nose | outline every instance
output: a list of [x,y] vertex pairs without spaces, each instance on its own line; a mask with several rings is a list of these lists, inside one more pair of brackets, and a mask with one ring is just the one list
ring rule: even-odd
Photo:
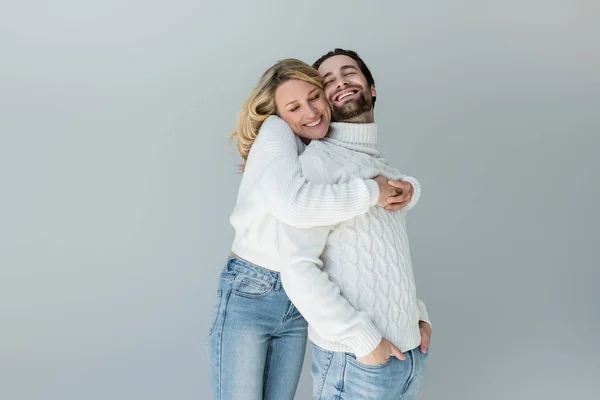
[[310,118],[314,118],[316,116],[317,112],[317,110],[314,105],[310,104],[308,108],[308,117]]
[[337,87],[340,88],[347,86],[349,83],[347,79],[343,76],[339,78],[337,83]]

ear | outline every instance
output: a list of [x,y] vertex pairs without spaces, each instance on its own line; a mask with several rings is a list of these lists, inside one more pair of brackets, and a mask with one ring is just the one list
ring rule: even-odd
[[376,90],[375,85],[371,85],[371,93],[372,97],[376,97]]

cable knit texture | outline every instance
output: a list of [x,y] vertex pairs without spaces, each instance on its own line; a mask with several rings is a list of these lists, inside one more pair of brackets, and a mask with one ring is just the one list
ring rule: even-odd
[[406,213],[418,202],[421,192],[419,183],[413,178],[403,175],[389,164],[375,147],[377,140],[377,128],[375,124],[357,124],[333,123],[328,139],[310,144],[300,158],[304,174],[311,182],[326,183],[343,183],[358,178],[380,174],[387,177],[411,182],[415,190],[412,202],[400,211],[390,211],[372,206],[367,213],[333,226],[308,229],[299,229],[288,226],[280,243],[289,261],[281,272],[285,290],[309,323],[309,337],[315,344],[327,350],[351,352],[361,357],[371,352],[384,336],[404,352],[420,345],[419,320],[429,321],[424,303],[417,299],[406,227]]
[[375,205],[379,197],[379,187],[372,178],[377,175],[354,179],[338,184],[309,183],[302,173],[301,165],[298,156],[306,147],[283,120],[276,116],[270,116],[263,124],[249,154],[239,190],[236,205],[230,219],[236,233],[231,250],[244,260],[278,272],[283,261],[279,255],[279,228],[282,222],[297,227],[324,226],[337,223],[367,212],[371,205]]

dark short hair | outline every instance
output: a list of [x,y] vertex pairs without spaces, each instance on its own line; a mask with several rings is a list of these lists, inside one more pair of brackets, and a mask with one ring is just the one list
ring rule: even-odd
[[[356,61],[362,73],[365,77],[369,86],[370,87],[375,85],[375,82],[371,72],[365,63],[359,55],[355,51],[336,48],[320,57],[318,60],[313,63],[313,67],[318,70],[322,63],[328,59],[334,56],[342,55],[347,56],[351,58]],[[373,105],[375,104],[376,96],[373,96]]]

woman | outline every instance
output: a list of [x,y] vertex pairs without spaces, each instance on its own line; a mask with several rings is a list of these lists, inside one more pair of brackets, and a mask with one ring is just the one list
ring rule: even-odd
[[241,167],[244,172],[231,222],[236,231],[231,253],[219,278],[216,303],[207,346],[211,367],[214,399],[275,400],[293,399],[301,372],[307,337],[307,324],[282,289],[279,272],[282,261],[278,253],[278,227],[283,223],[299,227],[321,226],[335,224],[365,213],[373,204],[397,210],[405,204],[406,196],[400,196],[384,177],[367,180],[358,179],[346,184],[328,185],[308,183],[302,174],[298,155],[310,140],[322,139],[328,132],[331,116],[331,109],[324,95],[321,80],[316,70],[299,60],[285,59],[267,70],[241,109],[235,134],[240,154],[245,162]]

